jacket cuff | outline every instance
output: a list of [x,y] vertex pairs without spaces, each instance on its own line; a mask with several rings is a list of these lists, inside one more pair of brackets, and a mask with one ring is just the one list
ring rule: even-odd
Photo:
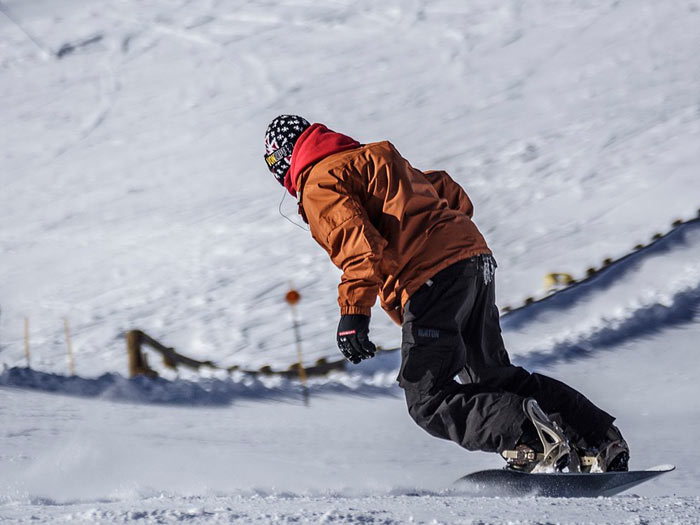
[[397,324],[397,325],[402,326],[402,313],[399,307],[398,309],[388,310],[386,311],[390,319]]
[[371,308],[367,307],[351,306],[342,306],[341,309],[341,315],[360,315],[371,316]]

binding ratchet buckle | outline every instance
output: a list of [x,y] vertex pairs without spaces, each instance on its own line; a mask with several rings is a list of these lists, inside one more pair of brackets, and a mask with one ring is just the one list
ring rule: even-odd
[[544,459],[544,454],[539,454],[531,448],[523,444],[519,444],[515,450],[506,450],[501,453],[502,457],[512,466],[518,468],[522,468],[530,465],[537,461]]

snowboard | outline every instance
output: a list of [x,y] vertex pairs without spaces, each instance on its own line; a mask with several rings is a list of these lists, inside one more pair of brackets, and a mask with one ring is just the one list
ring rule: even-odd
[[455,483],[462,484],[469,484],[471,488],[475,488],[480,495],[491,496],[535,496],[558,497],[589,497],[612,496],[675,469],[673,465],[660,465],[646,470],[623,472],[589,473],[527,473],[511,469],[486,470],[472,473],[461,478]]

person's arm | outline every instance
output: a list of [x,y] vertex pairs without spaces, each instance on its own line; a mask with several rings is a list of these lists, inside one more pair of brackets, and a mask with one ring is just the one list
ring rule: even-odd
[[435,188],[439,196],[447,201],[448,205],[451,209],[457,210],[465,213],[468,217],[472,218],[474,210],[473,205],[467,194],[461,186],[457,183],[444,171],[428,171],[424,173],[427,179]]
[[303,207],[313,237],[328,253],[332,261],[343,273],[338,289],[338,301],[342,315],[370,315],[382,282],[380,264],[387,242],[370,222],[364,209],[342,182],[329,174],[321,180],[307,183],[303,192]]

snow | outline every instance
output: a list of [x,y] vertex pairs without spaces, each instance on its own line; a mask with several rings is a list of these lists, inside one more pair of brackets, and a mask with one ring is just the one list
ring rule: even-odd
[[[664,331],[650,341],[629,343],[590,359],[561,363],[544,370],[580,388],[618,414],[632,448],[634,465],[641,467],[671,462],[680,468],[615,499],[557,501],[546,498],[526,498],[518,504],[504,498],[485,498],[450,483],[470,471],[500,466],[500,460],[487,453],[466,453],[450,442],[435,440],[414,425],[395,386],[382,392],[358,389],[355,393],[313,390],[310,407],[303,406],[298,390],[271,387],[267,395],[236,395],[229,404],[184,405],[178,400],[151,404],[148,396],[77,398],[17,388],[0,389],[3,446],[2,459],[0,516],[19,521],[35,516],[44,521],[154,522],[179,519],[203,522],[239,519],[243,521],[346,521],[366,519],[387,522],[406,522],[411,515],[418,522],[536,522],[588,523],[594,511],[600,523],[634,522],[636,518],[650,522],[696,522],[700,503],[698,496],[699,458],[695,443],[699,431],[700,407],[692,402],[678,403],[696,396],[697,362],[681,368],[677,363],[692,352],[700,323]],[[670,346],[664,361],[653,360],[659,346],[657,338]]]
[[[591,278],[578,286],[564,290],[524,309],[505,315],[503,323],[509,348],[517,348],[520,356],[529,356],[531,362],[539,355],[538,363],[551,358],[559,359],[612,347],[623,341],[654,333],[667,326],[692,321],[700,305],[700,220],[694,220],[676,228],[668,235],[641,250],[630,253],[626,258],[601,269]],[[611,296],[615,302],[610,304]]]
[[[446,169],[467,189],[476,206],[476,221],[497,255],[499,305],[520,306],[526,297],[543,295],[542,277],[553,270],[580,277],[607,258],[618,258],[670,229],[672,221],[693,219],[700,208],[700,60],[700,2],[622,2],[611,0],[540,2],[380,2],[339,0],[333,3],[213,0],[185,2],[3,0],[0,6],[0,308],[0,454],[0,520],[56,522],[277,521],[599,523],[699,522],[699,360],[694,338],[700,336],[700,223],[690,222],[659,243],[598,274],[593,280],[504,317],[504,336],[515,362],[570,382],[615,415],[630,444],[636,469],[670,462],[679,468],[616,499],[570,500],[484,498],[457,491],[450,482],[470,471],[500,466],[500,459],[433,439],[412,423],[394,381],[399,356],[389,352],[354,369],[311,381],[311,406],[303,407],[297,381],[209,371],[168,373],[159,381],[126,380],[125,330],[139,328],[190,357],[251,369],[266,365],[285,370],[296,358],[289,308],[282,300],[292,281],[303,297],[299,305],[305,362],[339,358],[335,345],[337,271],[307,233],[278,215],[282,190],[264,168],[262,138],[267,123],[279,113],[294,112],[365,141],[389,139],[419,169]],[[398,346],[400,332],[377,307],[372,320],[372,338],[385,349]],[[62,319],[70,321],[78,376],[69,378]],[[24,316],[29,318],[32,371],[24,370]],[[298,225],[293,199],[287,197],[280,210]]]
[[544,498],[527,502],[527,508],[515,505],[507,499],[425,497],[415,495],[364,496],[339,501],[335,498],[314,496],[298,496],[257,494],[252,497],[215,497],[204,501],[200,498],[168,497],[165,505],[162,496],[147,498],[133,509],[127,510],[107,501],[99,508],[83,504],[69,510],[49,505],[32,505],[33,519],[42,520],[69,521],[73,523],[172,523],[176,522],[199,523],[365,523],[373,524],[418,523],[459,523],[463,524],[504,523],[523,525],[546,523],[585,523],[613,524],[628,523],[692,523],[696,520],[698,499],[688,501],[673,497],[658,498],[652,502],[646,498],[603,498],[590,501],[574,500],[568,501],[568,518],[564,521],[557,519],[558,501]]

